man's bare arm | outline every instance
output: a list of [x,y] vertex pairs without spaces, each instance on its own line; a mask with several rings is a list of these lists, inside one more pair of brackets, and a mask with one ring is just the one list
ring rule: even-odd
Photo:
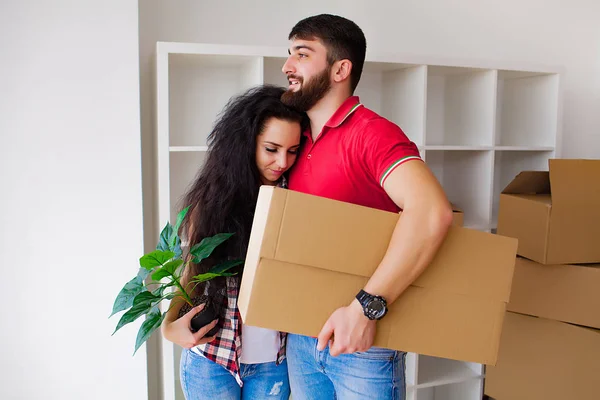
[[386,253],[380,264],[364,288],[368,293],[383,296],[389,304],[393,303],[416,279],[430,263],[444,240],[452,221],[452,209],[442,188],[427,166],[419,161],[410,161],[398,167],[387,179],[384,184],[384,188],[390,197],[403,211],[398,223],[395,228]]
[[[367,293],[384,297],[389,305],[395,301],[425,269],[429,265],[445,238],[452,221],[452,211],[450,205],[440,184],[425,164],[419,161],[410,161],[394,169],[384,184],[384,188],[393,201],[404,210],[395,228],[386,253],[380,264],[364,288]],[[373,345],[377,323],[366,318],[358,301],[354,299],[349,306],[340,308],[334,312],[325,324],[319,336],[318,350],[323,350],[333,334],[335,338],[330,349],[331,355],[335,356],[341,353],[351,353],[357,351],[365,351]]]

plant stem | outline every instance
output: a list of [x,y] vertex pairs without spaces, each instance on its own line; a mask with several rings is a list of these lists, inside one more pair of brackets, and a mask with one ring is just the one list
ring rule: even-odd
[[182,286],[178,279],[174,277],[174,282],[181,292],[184,299],[189,305],[193,307],[193,303],[191,299],[185,290]]
[[[173,278],[171,282],[176,285],[181,293],[181,295],[188,304],[193,308],[193,304],[192,300],[182,286],[177,275],[176,271],[169,275]],[[187,265],[187,263],[185,263],[186,264],[182,264],[184,269]],[[161,267],[164,268],[164,264],[161,264]],[[172,287],[172,284],[167,285]]]
[[[175,272],[171,275],[173,277],[172,281],[179,289],[184,299],[189,305],[193,307],[193,303],[190,297],[187,293],[187,292],[183,287],[177,274],[177,271],[173,271]],[[187,263],[183,264],[183,268],[187,267]]]

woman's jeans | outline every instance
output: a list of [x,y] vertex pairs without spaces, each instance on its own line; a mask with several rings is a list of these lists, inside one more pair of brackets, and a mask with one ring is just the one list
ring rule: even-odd
[[322,351],[317,351],[317,338],[292,334],[288,334],[287,345],[287,356],[292,394],[294,400],[330,400],[334,399],[351,400],[357,399],[396,400],[405,400],[406,387],[405,382],[405,361],[406,353],[374,347],[365,352],[359,352],[351,354],[342,354],[333,358],[329,353],[329,345]]
[[258,364],[241,364],[240,373],[244,387],[240,387],[233,375],[223,367],[190,350],[184,349],[182,353],[180,365],[180,376],[182,389],[187,400],[220,399],[226,400],[249,399],[288,399],[290,395],[287,362],[285,359],[278,367],[274,362]]

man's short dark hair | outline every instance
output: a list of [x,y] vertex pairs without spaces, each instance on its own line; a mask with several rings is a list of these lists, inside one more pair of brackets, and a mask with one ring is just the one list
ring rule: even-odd
[[319,39],[323,43],[327,50],[327,60],[330,65],[339,60],[346,59],[350,60],[352,64],[352,69],[350,79],[352,93],[358,85],[362,73],[366,52],[366,39],[360,27],[352,21],[336,15],[323,14],[306,18],[298,22],[292,29],[289,35],[288,39],[311,40]]

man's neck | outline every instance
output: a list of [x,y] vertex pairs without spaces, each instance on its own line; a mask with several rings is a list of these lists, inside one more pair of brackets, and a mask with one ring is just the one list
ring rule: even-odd
[[327,122],[339,108],[351,95],[345,91],[343,92],[337,92],[332,90],[325,95],[318,103],[307,112],[307,114],[310,120],[311,134],[313,141],[315,141],[322,131],[324,126]]

